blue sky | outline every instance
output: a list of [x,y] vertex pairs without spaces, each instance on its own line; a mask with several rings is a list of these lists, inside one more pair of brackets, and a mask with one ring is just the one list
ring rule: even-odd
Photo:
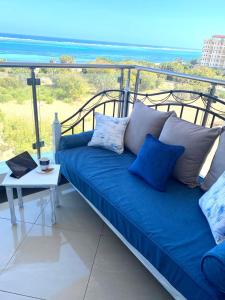
[[201,48],[204,39],[214,34],[225,34],[225,0],[188,0],[184,1],[180,0],[108,0],[44,0],[40,1],[28,0],[0,0],[1,13],[0,24],[0,32],[52,36],[94,40],[119,42],[181,47],[197,48]]

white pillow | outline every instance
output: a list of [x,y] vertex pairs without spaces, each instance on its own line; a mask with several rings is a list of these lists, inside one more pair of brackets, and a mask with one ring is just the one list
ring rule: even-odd
[[88,144],[88,146],[92,146],[101,147],[115,152],[119,154],[123,153],[124,149],[124,137],[125,131],[129,121],[129,118],[116,118],[108,116],[103,115],[99,113],[95,113],[96,125],[91,141]]
[[199,200],[199,204],[208,222],[215,240],[217,244],[218,244],[225,240],[225,171],[211,187]]

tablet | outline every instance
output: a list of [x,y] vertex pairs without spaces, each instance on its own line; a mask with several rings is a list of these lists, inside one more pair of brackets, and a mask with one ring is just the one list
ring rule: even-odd
[[33,159],[30,154],[26,151],[18,155],[7,161],[6,162],[7,166],[9,167],[12,172],[11,176],[16,178],[18,179],[37,167],[37,164]]

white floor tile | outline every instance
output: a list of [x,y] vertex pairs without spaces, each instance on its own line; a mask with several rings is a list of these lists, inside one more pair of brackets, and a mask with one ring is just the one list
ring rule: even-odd
[[[94,232],[101,233],[103,225],[102,220],[98,216],[89,206],[85,201],[74,189],[69,188],[60,193],[60,202],[61,204],[59,208],[56,208],[56,223],[53,227],[69,230],[73,230],[83,232]],[[35,223],[39,225],[52,226],[51,219],[51,207],[49,202]]]
[[[13,200],[15,201],[15,208],[16,216],[18,221],[33,223],[35,223],[35,222],[40,214],[47,203],[49,199],[49,194],[48,190],[45,190],[40,192],[23,197],[24,204],[24,208],[20,209],[18,206],[18,201],[17,199]],[[8,202],[7,202],[0,204],[0,218],[6,218],[10,220],[10,213],[9,209]]]
[[27,237],[7,267],[0,276],[0,290],[5,290],[39,298],[51,299],[82,300],[85,291],[94,257],[98,244],[99,238],[98,234],[74,232],[43,226],[34,225]]
[[138,300],[169,300],[173,299],[156,280],[149,273],[128,250],[116,237],[102,236],[93,268],[86,295],[85,300],[96,300],[94,299],[103,300]]
[[18,246],[19,246],[31,228],[32,224],[20,222],[16,225],[12,226],[10,220],[4,219],[0,219],[0,271],[4,268],[10,259],[13,255]]
[[57,209],[57,224],[52,227],[48,190],[25,197],[25,206],[23,210],[16,208],[17,218],[24,222],[18,222],[17,226],[11,226],[8,203],[0,204],[0,272],[0,300],[28,300],[34,298],[50,300],[85,300],[96,300],[169,300],[173,299],[139,262],[92,210],[81,196],[69,185],[59,186],[61,207]]
[[0,291],[0,299],[3,300],[31,300],[33,299],[34,300],[39,298],[32,298],[20,295],[9,293]]

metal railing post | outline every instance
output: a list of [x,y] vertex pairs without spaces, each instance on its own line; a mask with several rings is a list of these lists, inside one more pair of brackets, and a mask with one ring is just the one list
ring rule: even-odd
[[35,76],[35,67],[31,67],[31,78],[28,78],[26,83],[32,87],[33,106],[34,121],[35,129],[36,142],[32,145],[33,147],[33,149],[37,149],[37,157],[40,158],[41,154],[41,148],[44,144],[44,142],[40,140],[39,120],[38,114],[37,97],[36,89],[36,85],[40,85],[40,79],[37,79]]
[[209,115],[208,111],[210,111],[211,106],[213,102],[216,102],[210,97],[214,97],[215,96],[216,88],[216,84],[212,84],[209,95],[209,98],[207,100],[206,110],[204,114],[202,122],[202,126],[206,126],[207,121],[208,119],[208,115]]
[[137,99],[137,95],[139,88],[139,84],[141,83],[140,72],[142,71],[138,70],[137,70],[135,83],[134,96],[134,101],[135,103]]
[[[124,81],[124,69],[121,69],[121,73],[119,78],[120,86],[120,90],[123,91]],[[118,117],[121,117],[122,111],[122,103],[120,102],[118,105]],[[124,101],[123,100],[123,92],[121,92],[120,94],[120,98],[119,96],[120,101]]]
[[123,117],[127,117],[128,113],[129,102],[130,92],[130,83],[131,71],[129,68],[128,72],[126,84],[126,87],[124,91],[123,105],[122,114]]

